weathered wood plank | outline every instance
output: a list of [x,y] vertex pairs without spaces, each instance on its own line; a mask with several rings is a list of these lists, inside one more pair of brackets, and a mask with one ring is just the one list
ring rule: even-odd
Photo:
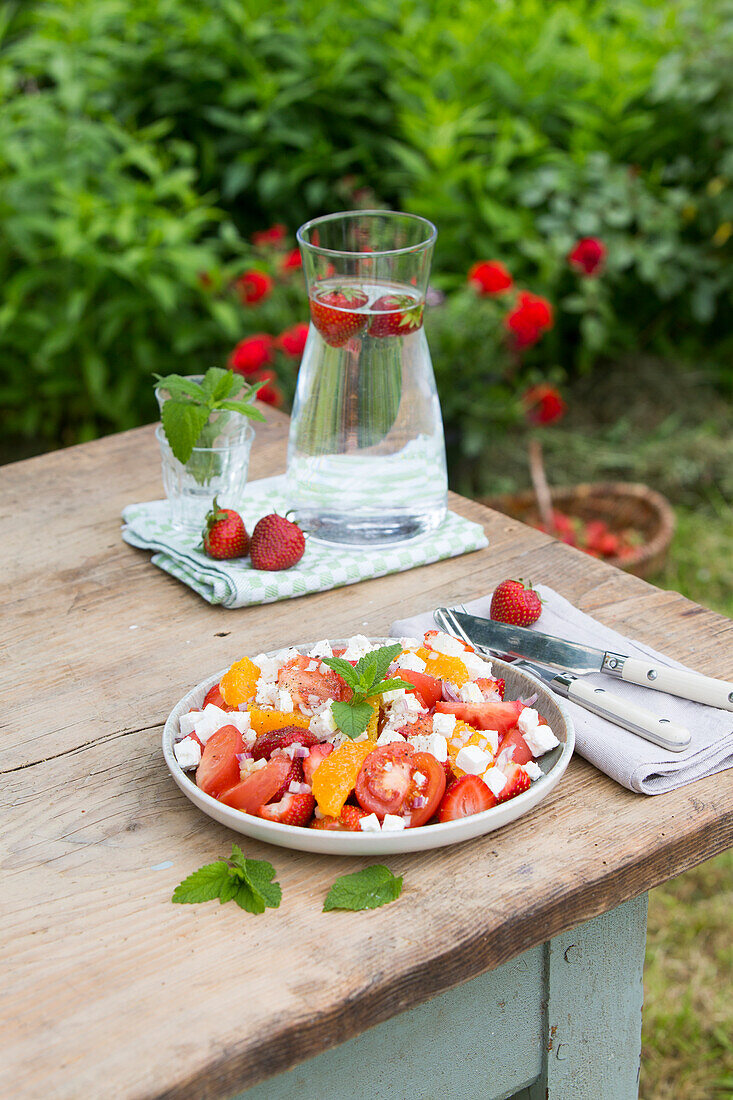
[[[170,707],[191,684],[242,654],[328,634],[383,634],[393,619],[427,606],[475,597],[509,574],[550,584],[610,625],[666,650],[709,674],[733,676],[733,624],[670,593],[663,593],[469,501],[453,500],[461,512],[484,523],[492,543],[488,550],[414,571],[284,603],[234,611],[214,608],[148,563],[148,555],[120,543],[118,514],[126,503],[160,494],[153,430],[146,428],[0,470],[0,517],[8,567],[0,581],[6,659],[3,663],[2,851],[6,978],[0,998],[2,1030],[1,1094],[28,1097],[224,1097],[459,983],[639,893],[729,846],[733,827],[732,771],[654,800],[628,793],[577,759],[557,792],[530,817],[467,846],[389,861],[407,880],[400,904],[364,914],[320,913],[321,901],[333,877],[360,864],[247,844],[252,854],[273,859],[285,892],[282,908],[254,919],[231,906],[176,907],[168,902],[173,886],[192,869],[227,851],[233,835],[197,812],[168,779],[159,750],[162,723]],[[284,464],[285,419],[274,414],[254,451],[252,477],[280,471]],[[24,509],[28,523],[21,535],[14,517]],[[36,549],[32,559],[20,552],[30,536]]]

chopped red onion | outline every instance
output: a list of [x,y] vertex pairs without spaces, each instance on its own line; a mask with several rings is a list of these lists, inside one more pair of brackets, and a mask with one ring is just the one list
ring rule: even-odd
[[249,708],[249,700],[239,704],[237,708],[238,712],[246,712]]
[[311,793],[311,787],[306,783],[301,783],[293,780],[289,785],[288,790],[290,793],[297,794]]
[[537,701],[538,697],[538,693],[535,692],[530,696],[526,698],[521,698],[517,700],[525,706],[530,707]]
[[305,746],[297,742],[293,747],[294,747],[293,757],[296,758],[302,759],[306,758],[309,754],[309,749]]
[[460,702],[458,691],[455,685],[451,682],[447,680],[442,680],[442,693],[444,701],[453,702]]
[[413,802],[413,807],[416,809],[423,808],[427,805],[428,801],[427,797],[420,795],[415,798]]
[[253,755],[252,752],[247,751],[240,753],[236,754],[237,763],[241,765],[243,761],[253,759]]

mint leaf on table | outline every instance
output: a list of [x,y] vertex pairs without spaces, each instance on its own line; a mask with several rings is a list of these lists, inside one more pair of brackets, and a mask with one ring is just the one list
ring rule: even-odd
[[346,702],[333,702],[331,709],[338,727],[347,737],[354,739],[365,731],[375,709],[368,701],[386,691],[402,688],[409,689],[415,686],[398,679],[382,680],[383,676],[402,648],[399,642],[370,652],[360,659],[355,666],[340,657],[323,658],[323,663],[338,673],[352,690],[352,698]]
[[281,889],[278,883],[272,881],[276,870],[268,861],[248,859],[237,845],[233,845],[230,859],[206,865],[190,875],[175,890],[171,901],[178,903],[195,903],[218,899],[223,904],[231,900],[247,911],[257,914],[264,912],[265,908],[278,908],[281,900]]
[[402,876],[396,877],[386,866],[376,864],[357,872],[341,876],[334,882],[324,902],[323,911],[330,911],[335,909],[364,910],[377,908],[398,898],[401,894],[403,882]]

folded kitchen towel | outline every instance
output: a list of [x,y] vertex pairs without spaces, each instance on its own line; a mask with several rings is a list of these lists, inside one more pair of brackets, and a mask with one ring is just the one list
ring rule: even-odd
[[[230,608],[267,603],[350,584],[366,579],[402,571],[486,547],[488,542],[482,527],[450,511],[441,526],[429,534],[391,546],[361,550],[343,546],[332,546],[308,539],[304,557],[292,568],[278,572],[255,571],[248,558],[217,562],[202,552],[200,532],[181,532],[171,525],[167,500],[128,505],[123,512],[122,538],[133,546],[154,551],[152,562],[190,587],[210,603]],[[252,481],[246,488],[240,511],[250,534],[259,518],[274,511],[284,514],[288,507],[284,476]]]
[[[669,752],[567,700],[563,702],[571,714],[575,729],[577,751],[595,766],[625,787],[638,793],[655,794],[668,792],[693,781],[733,766],[733,713],[627,683],[599,672],[585,676],[587,681],[637,703],[650,711],[687,727],[692,738],[690,747],[680,753]],[[542,617],[536,629],[567,640],[644,659],[680,669],[685,666],[639,642],[626,638],[579,610],[550,587],[536,586],[543,601]],[[395,636],[413,636],[435,627],[432,612],[425,613],[393,623],[391,633]],[[465,604],[468,612],[488,618],[491,596]]]

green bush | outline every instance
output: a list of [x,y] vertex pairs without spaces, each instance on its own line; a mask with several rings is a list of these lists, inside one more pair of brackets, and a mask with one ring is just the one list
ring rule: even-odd
[[[5,7],[0,23],[0,266],[4,290],[0,310],[0,395],[10,431],[66,442],[152,418],[149,373],[196,370],[224,360],[235,342],[263,326],[272,333],[303,318],[299,295],[284,294],[278,314],[245,310],[227,289],[238,272],[260,259],[245,243],[252,232],[278,220],[293,228],[307,216],[370,201],[406,208],[437,221],[440,232],[435,264],[435,285],[453,291],[474,259],[502,258],[517,279],[555,302],[557,323],[534,355],[536,371],[588,372],[599,357],[641,348],[713,361],[720,385],[733,386],[730,325],[733,225],[733,9],[729,0],[504,0],[367,0],[350,7],[311,0],[51,0]],[[454,347],[439,334],[451,358],[436,363],[458,396],[445,402],[455,457],[477,458],[481,423],[463,432],[460,391],[481,389],[481,370],[472,356],[482,331],[468,315]],[[582,236],[599,236],[609,248],[603,280],[579,280],[567,266],[567,251]]]

